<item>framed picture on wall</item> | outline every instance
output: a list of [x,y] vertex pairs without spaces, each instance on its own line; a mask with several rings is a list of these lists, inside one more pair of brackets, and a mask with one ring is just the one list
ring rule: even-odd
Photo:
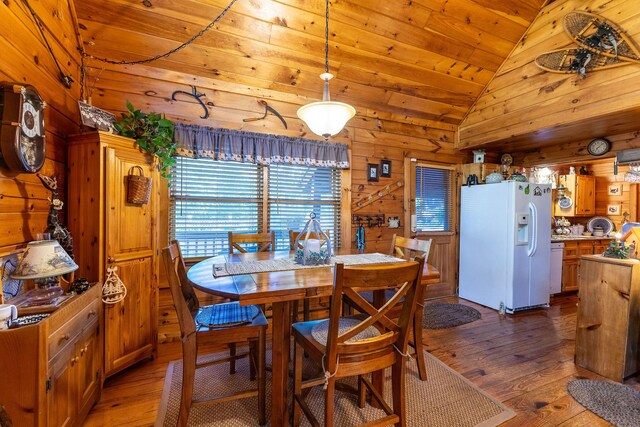
[[371,181],[375,182],[379,181],[379,166],[376,164],[368,164],[367,167],[367,181],[371,182]]
[[622,193],[622,185],[619,183],[614,183],[616,184],[612,184],[608,185],[608,195],[621,195]]
[[389,160],[381,160],[380,167],[380,175],[381,177],[390,178],[391,176],[391,161]]
[[608,205],[607,208],[607,215],[620,215],[621,207],[621,205],[617,204],[615,205]]

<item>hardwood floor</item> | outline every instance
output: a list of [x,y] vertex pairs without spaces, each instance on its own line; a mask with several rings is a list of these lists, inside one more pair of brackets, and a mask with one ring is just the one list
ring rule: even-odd
[[[517,416],[503,425],[508,427],[515,426],[597,426],[609,424],[585,409],[569,396],[566,387],[568,382],[579,377],[602,378],[586,370],[575,366],[573,362],[577,299],[575,295],[553,298],[551,308],[534,310],[502,317],[492,310],[464,301],[482,312],[482,319],[456,328],[425,331],[425,343],[430,352],[484,390],[517,412]],[[169,361],[181,358],[179,343],[173,342],[160,345],[158,359],[140,364],[107,380],[101,400],[92,410],[84,426],[148,426],[154,423],[163,385],[164,375]],[[640,390],[640,376],[628,379],[625,383]],[[458,298],[447,298],[442,301],[456,302]]]

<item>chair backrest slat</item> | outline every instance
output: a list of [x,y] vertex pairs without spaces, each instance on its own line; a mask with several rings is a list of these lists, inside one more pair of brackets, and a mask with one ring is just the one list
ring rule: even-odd
[[[416,304],[416,295],[420,282],[424,265],[424,257],[418,257],[412,262],[393,264],[346,267],[341,263],[336,264],[334,278],[334,290],[330,314],[329,327],[326,351],[329,365],[326,369],[331,371],[335,366],[338,354],[347,353],[352,354],[362,351],[363,353],[382,350],[394,351],[393,345],[405,352],[408,341],[408,332]],[[339,333],[339,321],[343,297],[355,303],[364,317],[359,323],[343,333]],[[381,290],[398,288],[397,293],[381,307],[376,308],[356,292],[364,290]],[[380,332],[380,336],[353,342],[346,342],[373,325]],[[386,316],[403,297],[404,301],[400,318],[395,321]]]
[[398,236],[394,234],[389,255],[408,260],[413,259],[414,257],[423,255],[425,258],[427,263],[429,263],[432,256],[431,245],[432,247],[432,239],[424,240],[415,239]]
[[236,253],[235,250],[239,253],[247,253],[247,251],[241,244],[257,244],[257,252],[270,252],[275,251],[275,232],[259,233],[235,233],[230,231],[228,234],[229,246],[229,253],[232,254]]
[[191,283],[186,274],[186,268],[181,253],[179,245],[177,241],[172,241],[168,247],[162,250],[162,255],[166,271],[170,289],[178,317],[181,334],[183,338],[195,332],[197,328],[194,321],[193,314],[198,311],[199,304]]

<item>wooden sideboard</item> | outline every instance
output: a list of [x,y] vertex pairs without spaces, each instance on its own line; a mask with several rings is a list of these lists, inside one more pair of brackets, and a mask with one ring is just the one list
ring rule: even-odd
[[[85,277],[90,281],[105,282],[108,267],[117,267],[117,274],[128,289],[124,300],[104,307],[105,324],[104,341],[104,373],[109,376],[157,353],[158,307],[158,256],[157,252],[159,185],[167,185],[165,180],[161,182],[153,157],[141,151],[132,139],[101,132],[92,132],[69,137],[68,170],[68,226],[74,238],[76,261],[79,267],[75,277]],[[142,204],[127,203],[126,188],[128,171],[137,166],[141,167],[145,176],[152,178],[152,189],[148,203]]]
[[101,289],[100,285],[93,285],[88,291],[71,299],[48,317],[36,324],[0,331],[0,379],[0,402],[8,412],[14,426],[42,426],[52,427],[81,425],[91,408],[99,399],[103,383],[102,368],[103,342]]
[[582,256],[580,268],[580,284],[577,322],[575,363],[580,366],[616,381],[620,381],[640,370],[640,260],[635,259],[623,260],[608,258],[596,255]]

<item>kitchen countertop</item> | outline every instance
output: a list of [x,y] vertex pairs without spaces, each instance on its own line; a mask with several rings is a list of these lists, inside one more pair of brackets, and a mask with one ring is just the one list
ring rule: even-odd
[[572,235],[568,236],[563,236],[551,235],[551,241],[552,243],[568,241],[572,241],[595,240],[612,240],[616,237],[605,237],[583,236],[576,236]]

